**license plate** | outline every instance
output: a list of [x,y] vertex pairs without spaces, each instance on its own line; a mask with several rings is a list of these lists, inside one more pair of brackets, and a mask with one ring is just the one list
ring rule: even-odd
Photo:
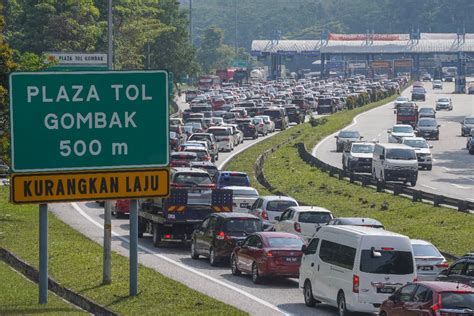
[[395,289],[394,287],[382,287],[377,289],[377,293],[388,294],[394,293]]
[[248,208],[249,204],[247,203],[240,203],[240,207],[243,208]]
[[285,261],[288,262],[297,262],[298,260],[298,258],[296,257],[285,257]]
[[433,270],[433,266],[419,266],[418,269],[424,271],[431,271]]

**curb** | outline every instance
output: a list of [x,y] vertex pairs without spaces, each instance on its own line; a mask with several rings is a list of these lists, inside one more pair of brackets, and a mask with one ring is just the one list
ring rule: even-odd
[[[118,314],[105,307],[100,305],[85,297],[61,285],[56,281],[48,277],[48,289],[52,292],[81,309],[96,315],[114,316]],[[24,261],[5,249],[0,247],[0,259],[33,282],[38,283],[39,279],[39,273],[37,269],[31,266]]]

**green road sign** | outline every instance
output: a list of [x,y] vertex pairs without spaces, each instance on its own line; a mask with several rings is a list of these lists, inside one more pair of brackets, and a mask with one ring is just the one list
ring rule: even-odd
[[247,68],[248,66],[248,65],[247,61],[239,59],[234,59],[231,64],[232,67],[241,68]]
[[13,73],[10,77],[10,104],[12,167],[12,172],[36,172],[68,170],[154,168],[167,166],[169,153],[168,98],[168,71],[159,71],[89,72],[59,72]]

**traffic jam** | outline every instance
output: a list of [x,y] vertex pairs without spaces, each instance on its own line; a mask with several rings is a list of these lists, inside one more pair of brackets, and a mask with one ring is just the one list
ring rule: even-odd
[[[386,230],[383,223],[371,218],[353,217],[337,218],[330,210],[317,206],[301,206],[296,199],[288,196],[262,196],[251,184],[249,175],[238,170],[220,170],[217,165],[223,152],[232,152],[245,142],[263,137],[302,123],[314,115],[328,115],[358,106],[354,101],[380,94],[384,95],[399,94],[409,83],[409,77],[369,79],[361,75],[346,79],[334,78],[326,80],[314,78],[262,82],[256,81],[245,85],[223,84],[188,92],[185,98],[190,107],[178,116],[170,117],[170,196],[139,200],[139,237],[151,236],[154,247],[171,246],[178,242],[188,245],[190,257],[195,260],[203,257],[213,266],[229,269],[233,276],[249,277],[253,283],[264,286],[276,278],[292,278],[298,280],[302,298],[308,307],[324,304],[334,307],[334,312],[344,316],[353,312],[374,313],[381,315],[474,315],[474,252],[451,263],[431,242],[415,239]],[[424,99],[422,82],[415,82],[411,100],[402,96],[396,99],[394,109],[396,124],[388,132],[388,143],[365,141],[357,131],[343,130],[336,137],[336,151],[342,153],[343,168],[355,172],[365,172],[382,181],[400,181],[415,186],[419,167],[431,171],[432,163],[429,140],[439,140],[439,127],[436,121],[436,111],[453,109],[449,97],[440,98],[436,104],[436,110],[420,107],[415,103]],[[470,153],[474,154],[474,118],[466,117],[462,125],[463,135],[470,136],[467,145]],[[128,216],[129,200],[116,200],[112,210],[116,218]],[[386,162],[394,164],[387,173]],[[433,88],[440,83],[432,81]]]

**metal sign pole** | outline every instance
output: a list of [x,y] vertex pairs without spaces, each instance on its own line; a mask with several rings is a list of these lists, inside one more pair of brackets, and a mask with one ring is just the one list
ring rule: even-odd
[[105,201],[104,214],[104,225],[103,258],[103,279],[102,284],[110,284],[111,282],[111,224],[111,211],[112,205],[111,201]]
[[130,201],[130,252],[129,256],[130,260],[130,296],[136,296],[138,293],[138,200],[134,199]]
[[40,204],[39,207],[39,304],[46,304],[48,301],[48,221],[47,204]]

